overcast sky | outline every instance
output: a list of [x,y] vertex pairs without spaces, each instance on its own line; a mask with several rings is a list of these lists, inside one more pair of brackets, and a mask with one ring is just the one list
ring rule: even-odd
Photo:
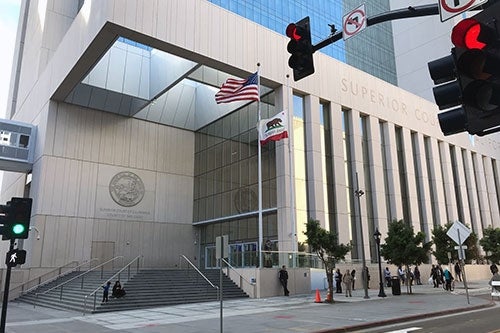
[[21,0],[0,0],[0,36],[2,36],[2,50],[0,53],[0,118],[5,118],[5,114],[7,102],[11,71],[12,61],[17,28],[17,24]]

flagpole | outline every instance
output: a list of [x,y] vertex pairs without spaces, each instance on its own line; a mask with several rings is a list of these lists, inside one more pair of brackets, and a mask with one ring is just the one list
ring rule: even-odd
[[[260,142],[259,133],[258,133],[257,137],[258,153],[258,231],[259,241],[258,245],[259,257],[259,268],[263,267],[262,249],[263,243],[263,228],[262,205],[262,170],[261,161],[262,157],[261,156],[262,152],[261,151],[261,146]],[[260,89],[260,63],[257,63],[257,78],[259,95],[258,106],[258,125],[260,124],[261,118],[261,112]],[[260,130],[257,128],[258,132]]]
[[[297,231],[295,211],[295,197],[294,174],[293,151],[292,147],[293,129],[293,113],[290,108],[290,100],[288,91],[290,87],[289,84],[289,73],[286,76],[286,85],[287,89],[286,94],[287,94],[288,128],[289,134],[288,146],[289,152],[290,190],[290,205],[291,221],[292,243],[292,250],[295,256],[298,250],[297,237]],[[296,263],[294,259],[294,267]]]

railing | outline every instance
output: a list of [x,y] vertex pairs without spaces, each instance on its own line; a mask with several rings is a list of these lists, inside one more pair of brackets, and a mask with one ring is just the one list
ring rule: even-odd
[[239,277],[239,288],[244,290],[243,285],[243,281],[247,282],[252,288],[252,298],[256,298],[256,283],[248,281],[245,277],[244,277],[227,261],[223,258],[222,257],[222,261],[227,265],[226,267],[227,271],[226,275],[230,278],[230,270],[231,270],[236,273]]
[[[121,275],[126,269],[127,271],[127,278],[128,279],[123,282],[127,282],[130,278],[130,269],[132,265],[133,265],[135,261],[137,263],[136,270],[136,274],[139,270],[140,264],[140,258],[142,258],[142,255],[139,255],[121,269],[116,273],[114,275],[107,279],[109,281],[113,280],[117,277],[117,280],[121,280]],[[101,285],[98,287],[89,294],[84,297],[83,305],[82,310],[83,308],[83,312],[84,316],[87,311],[87,301],[88,297],[93,296],[94,296],[93,305],[93,311],[95,311],[97,302],[97,293],[102,287]]]
[[179,268],[182,268],[181,262],[183,261],[180,259],[184,259],[198,274],[198,276],[201,276],[205,281],[209,283],[210,287],[211,286],[218,291],[216,292],[219,293],[219,287],[215,285],[198,269],[186,256],[182,255],[180,255],[179,266]]
[[37,293],[35,294],[36,298],[34,303],[33,306],[36,307],[37,302],[39,295],[44,295],[55,289],[60,288],[60,300],[62,300],[64,286],[69,283],[73,281],[81,278],[81,289],[83,289],[84,281],[85,276],[89,273],[96,270],[96,269],[101,268],[101,278],[103,278],[104,272],[104,266],[119,259],[123,259],[123,256],[117,256],[93,268],[92,268],[81,274],[55,286],[41,293]]
[[[92,262],[100,260],[98,258],[95,258],[85,261],[81,264],[74,267],[68,271],[62,272],[62,268],[69,265],[62,266],[35,279],[31,280],[19,287],[24,287],[24,285],[27,285],[35,281],[38,281],[38,284],[24,291],[24,288],[22,288],[21,293],[26,294],[34,290],[35,290],[41,286],[49,283],[56,280],[61,277],[75,271],[80,271],[81,268],[88,265],[90,270],[92,266]],[[46,280],[42,278],[52,274],[58,270],[59,274],[55,276]],[[75,261],[69,264],[79,263]]]
[[[36,286],[45,283],[45,278],[48,276],[52,276],[56,273],[58,274],[56,278],[63,274],[62,270],[67,267],[73,267],[74,265],[78,265],[78,261],[73,261],[69,263],[54,269],[53,270],[41,275],[40,277],[30,280],[20,285],[13,288],[9,289],[10,293],[9,298],[13,298],[17,297],[22,294],[25,293],[24,289],[35,282],[38,282]],[[3,297],[4,291],[0,291],[0,296]],[[33,288],[29,287],[29,291]],[[68,272],[64,272],[65,275]]]

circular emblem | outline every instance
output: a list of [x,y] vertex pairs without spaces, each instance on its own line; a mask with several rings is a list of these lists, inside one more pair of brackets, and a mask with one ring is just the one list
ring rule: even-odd
[[238,190],[234,196],[234,203],[237,210],[240,213],[250,212],[254,210],[258,209],[258,197],[253,190],[246,188]]
[[114,176],[110,182],[109,187],[109,191],[112,198],[116,203],[122,206],[127,207],[131,207],[137,205],[143,198],[145,193],[145,189],[144,184],[139,176],[131,172],[120,172]]

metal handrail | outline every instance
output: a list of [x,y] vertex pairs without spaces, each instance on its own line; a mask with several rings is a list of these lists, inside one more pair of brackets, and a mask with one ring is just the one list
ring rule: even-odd
[[[219,287],[213,284],[198,268],[184,255],[180,255],[180,258],[182,258],[186,260],[189,265],[195,269],[197,273],[207,281],[214,289],[219,290]],[[179,266],[180,268],[180,265]]]
[[[94,258],[89,260],[85,261],[81,264],[76,266],[69,270],[63,273],[60,271],[63,266],[50,272],[43,275],[38,278],[29,281],[22,285],[28,284],[36,280],[40,280],[43,276],[48,275],[58,270],[61,272],[58,275],[43,282],[38,282],[40,283],[30,288],[25,291],[22,291],[23,294],[26,294],[38,288],[42,285],[44,285],[56,280],[61,277],[77,270],[80,270],[80,268],[90,263],[89,267],[90,269],[92,261],[97,261],[100,259],[96,258]],[[78,263],[77,261],[73,261],[72,263]],[[70,264],[65,265],[66,266]]]
[[74,277],[47,290],[41,293],[37,293],[35,294],[36,298],[34,303],[34,307],[36,307],[37,300],[39,295],[43,295],[48,293],[49,292],[58,288],[61,288],[60,297],[61,300],[62,298],[64,285],[65,285],[79,278],[83,279],[82,280],[81,285],[81,289],[83,289],[84,280],[84,276],[93,271],[99,268],[101,268],[101,279],[103,275],[104,266],[118,259],[123,259],[123,256],[117,256],[93,268],[92,268],[85,272]]
[[238,272],[226,259],[222,258],[220,259],[228,266],[226,266],[228,270],[227,275],[229,277],[230,277],[229,270],[230,269],[236,273],[239,277],[240,279],[240,283],[239,287],[242,288],[242,284],[241,282],[242,280],[246,282],[250,285],[253,286],[253,296],[255,299],[256,290],[255,292],[256,283],[254,282],[249,281]]
[[[110,281],[118,277],[118,280],[120,280],[120,275],[124,270],[128,268],[128,271],[127,282],[130,278],[130,267],[136,260],[137,262],[136,274],[138,272],[140,263],[139,259],[143,257],[142,255],[139,255],[126,265],[122,268],[119,271],[109,278],[106,280]],[[93,310],[97,309],[96,308],[96,302],[97,302],[96,298],[97,293],[102,287],[101,285],[98,287],[93,291],[87,295],[84,296],[83,309],[83,314],[87,313],[86,312],[86,308],[87,300],[88,297],[94,295],[94,299]]]

